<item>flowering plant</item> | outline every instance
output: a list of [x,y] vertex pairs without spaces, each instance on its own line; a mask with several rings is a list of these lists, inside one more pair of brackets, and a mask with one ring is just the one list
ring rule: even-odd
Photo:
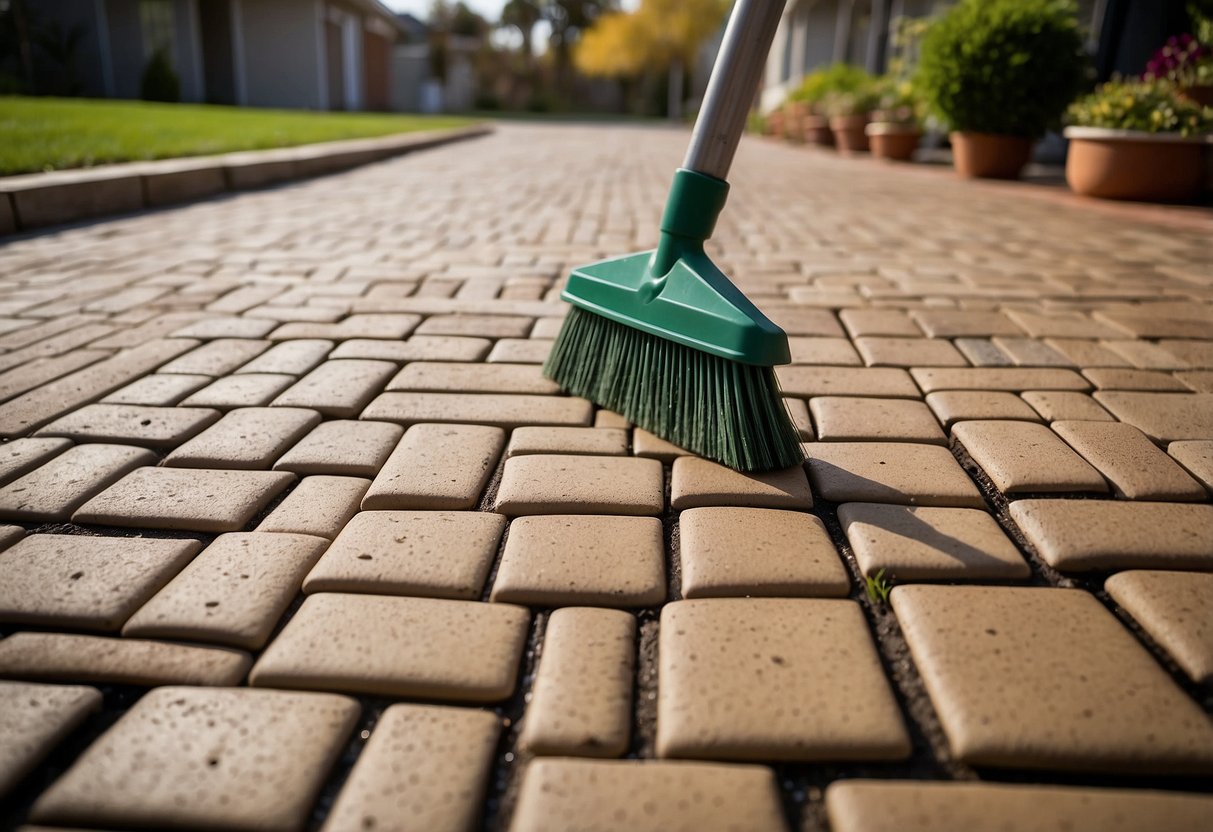
[[1068,109],[1067,120],[1071,125],[1139,131],[1153,133],[1176,133],[1187,136],[1213,132],[1213,108],[1204,108],[1178,95],[1173,86],[1165,81],[1147,80],[1114,80],[1104,84],[1093,93],[1073,103]]
[[1143,76],[1144,80],[1166,80],[1181,86],[1193,86],[1213,83],[1213,50],[1201,43],[1189,33],[1169,38],[1166,44],[1156,52],[1147,63],[1146,70]]

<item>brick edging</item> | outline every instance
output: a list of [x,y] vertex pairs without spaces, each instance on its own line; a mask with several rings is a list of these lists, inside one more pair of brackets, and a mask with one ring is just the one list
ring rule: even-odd
[[354,139],[256,151],[243,151],[207,156],[126,163],[0,178],[0,236],[83,220],[182,203],[221,194],[322,175],[397,156],[489,134],[495,129],[486,123],[458,129],[413,132],[365,139]]

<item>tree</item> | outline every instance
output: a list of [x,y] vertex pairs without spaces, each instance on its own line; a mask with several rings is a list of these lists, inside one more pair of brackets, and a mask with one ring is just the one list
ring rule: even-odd
[[521,53],[529,60],[533,54],[533,35],[535,26],[543,19],[543,13],[537,0],[510,0],[503,8],[500,21],[501,25],[517,29],[522,39]]
[[562,96],[567,98],[570,86],[573,49],[584,31],[588,29],[604,14],[616,10],[619,0],[538,0],[544,19],[549,23],[551,30],[549,41],[552,50],[557,87]]

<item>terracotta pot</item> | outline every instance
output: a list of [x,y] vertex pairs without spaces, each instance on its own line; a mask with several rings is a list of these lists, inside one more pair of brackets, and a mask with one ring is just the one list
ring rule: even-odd
[[1211,137],[1184,138],[1176,134],[1159,134],[1099,128],[1069,127],[1063,132],[1070,141],[1066,166],[1066,181],[1076,193],[1097,198],[1164,202],[1190,201],[1198,197],[1203,187],[1204,153]]
[[955,170],[964,178],[1017,179],[1029,159],[1033,143],[1031,139],[1022,137],[971,132],[953,132],[949,134],[951,140]]
[[1196,85],[1194,86],[1184,87],[1179,90],[1180,95],[1203,107],[1213,107],[1213,85]]
[[803,131],[802,124],[804,119],[809,113],[808,105],[802,102],[791,102],[784,106],[784,137],[797,143],[803,140]]
[[782,110],[775,110],[767,115],[766,125],[769,134],[778,137],[783,137],[785,129],[785,116]]
[[923,133],[915,126],[888,122],[875,122],[867,125],[866,132],[873,155],[879,158],[897,161],[910,161]]
[[834,146],[834,137],[829,125],[829,120],[821,115],[808,114],[802,120],[801,124],[803,140],[809,143],[824,146]]
[[840,152],[846,155],[869,152],[869,143],[865,130],[868,120],[868,115],[837,116],[829,119],[829,125],[834,136],[834,142]]

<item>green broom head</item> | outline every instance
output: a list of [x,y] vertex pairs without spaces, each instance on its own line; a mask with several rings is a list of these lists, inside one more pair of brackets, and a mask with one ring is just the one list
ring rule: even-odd
[[772,367],[790,362],[787,336],[746,298],[708,257],[703,247],[727,198],[728,183],[692,170],[677,170],[662,221],[659,248],[575,268],[561,297],[573,305],[544,367],[544,374],[569,392],[620,413],[631,422],[680,447],[738,470],[759,471],[788,467],[804,461],[800,441],[781,396]]

